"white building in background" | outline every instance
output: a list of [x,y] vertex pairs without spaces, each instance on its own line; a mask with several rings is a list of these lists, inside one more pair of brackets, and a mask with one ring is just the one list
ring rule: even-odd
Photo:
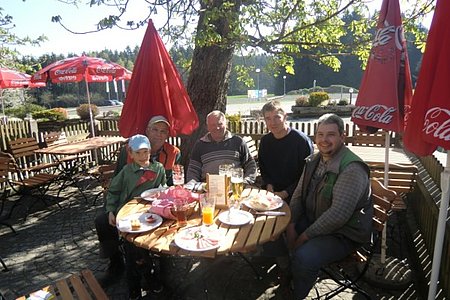
[[[267,89],[263,89],[259,90],[248,90],[247,95],[248,98],[251,99],[257,99],[267,97]],[[259,96],[258,94],[259,92]]]

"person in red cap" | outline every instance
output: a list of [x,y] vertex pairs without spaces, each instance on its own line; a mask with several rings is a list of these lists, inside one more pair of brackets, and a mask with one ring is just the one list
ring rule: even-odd
[[[166,175],[166,181],[169,186],[173,185],[173,180],[172,176],[173,172],[173,165],[181,163],[181,153],[179,148],[167,142],[169,135],[170,124],[164,116],[156,115],[149,120],[145,134],[149,138],[151,146],[151,161],[157,161],[163,164]],[[118,158],[117,165],[114,175],[117,175],[120,171],[130,160],[125,147],[121,151]]]

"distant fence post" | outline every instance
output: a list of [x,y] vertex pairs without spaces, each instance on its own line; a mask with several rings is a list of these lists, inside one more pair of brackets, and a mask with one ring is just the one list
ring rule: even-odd
[[30,136],[38,137],[39,135],[38,122],[30,116],[28,118],[28,116],[24,119],[26,123],[29,130]]

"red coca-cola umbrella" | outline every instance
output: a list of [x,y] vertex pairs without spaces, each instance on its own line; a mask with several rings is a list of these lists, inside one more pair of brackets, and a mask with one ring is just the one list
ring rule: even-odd
[[[73,57],[57,61],[47,66],[34,74],[31,80],[37,83],[51,81],[55,83],[76,82],[85,81],[87,94],[88,104],[90,104],[89,82],[108,82],[118,78],[124,77],[128,70],[116,63],[109,62],[101,58],[90,57],[83,55],[79,57]],[[91,133],[94,137],[94,122],[92,112],[89,107],[91,129]]]
[[45,83],[31,83],[31,76],[27,74],[16,71],[11,69],[0,67],[0,95],[2,107],[2,112],[5,116],[4,109],[3,97],[1,97],[1,90],[3,89],[16,88],[39,87],[45,86]]
[[166,117],[170,124],[170,132],[173,137],[179,134],[190,134],[199,126],[198,117],[193,107],[192,103],[179,74],[166,49],[151,20],[150,20],[137,58],[135,64],[132,77],[129,85],[127,97],[121,115],[119,123],[119,129],[122,136],[128,137],[138,133],[144,133],[148,122],[152,116],[159,115]]
[[[383,0],[370,55],[357,98],[351,119],[362,131],[373,132],[379,129],[384,129],[386,134],[385,145],[385,170],[384,185],[388,186],[390,136],[389,131],[404,132],[405,115],[407,114],[412,97],[412,85],[406,43],[403,32],[399,0]],[[385,264],[386,252],[386,230],[384,230],[382,239],[381,256],[381,263]]]
[[446,166],[441,175],[441,197],[434,252],[428,299],[435,299],[437,283],[439,275],[440,264],[447,217],[450,194],[449,190],[450,186],[450,102],[448,94],[448,81],[450,77],[450,19],[448,13],[450,9],[450,0],[438,0],[429,32],[415,91],[411,107],[411,112],[407,124],[404,137],[404,144],[407,149],[416,154],[422,156],[431,155],[438,146],[447,150]]

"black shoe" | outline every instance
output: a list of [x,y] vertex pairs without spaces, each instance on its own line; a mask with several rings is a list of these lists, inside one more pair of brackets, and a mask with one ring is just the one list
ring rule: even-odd
[[112,259],[111,259],[108,267],[104,274],[100,276],[98,280],[101,286],[104,288],[116,282],[121,278],[123,273],[124,273],[125,267],[124,262],[122,258],[122,256],[120,256],[120,257]]

